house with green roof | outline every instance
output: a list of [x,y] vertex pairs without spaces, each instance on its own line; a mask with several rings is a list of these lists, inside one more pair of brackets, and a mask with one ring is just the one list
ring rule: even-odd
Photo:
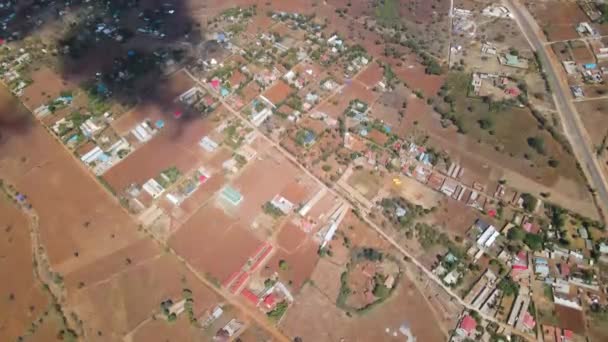
[[527,60],[516,55],[514,55],[510,53],[506,53],[504,54],[500,54],[498,58],[499,58],[499,62],[503,65],[516,68],[527,69],[528,67],[528,62]]
[[221,192],[221,197],[225,200],[229,202],[231,204],[235,206],[239,204],[242,201],[243,197],[241,193],[237,190],[230,186],[226,186]]

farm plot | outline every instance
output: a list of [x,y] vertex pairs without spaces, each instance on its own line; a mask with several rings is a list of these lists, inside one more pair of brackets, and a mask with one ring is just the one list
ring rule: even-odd
[[553,1],[549,2],[537,2],[538,8],[533,12],[549,41],[566,40],[577,38],[578,35],[575,29],[576,25],[581,22],[588,21],[587,17],[576,2],[558,2]]
[[182,291],[185,287],[191,291],[194,302],[194,312],[199,313],[217,303],[216,295],[203,285],[172,254],[164,254],[159,250],[160,254],[156,257],[140,264],[133,264],[126,270],[102,282],[86,287],[80,291],[74,293],[69,300],[70,306],[76,309],[87,323],[86,327],[87,335],[93,340],[104,341],[117,339],[130,332],[151,315],[160,311],[160,303],[168,299],[178,300],[182,299]]
[[[202,150],[198,144],[201,138],[210,133],[216,124],[209,119],[197,117],[189,118],[182,117],[178,119],[170,118],[165,120],[165,125],[155,137],[106,172],[103,176],[113,190],[119,193],[132,184],[143,184],[149,179],[157,176],[162,171],[174,166],[183,174],[193,169],[201,160]],[[162,109],[149,106],[145,108],[139,108],[128,114],[141,119],[133,120],[137,122],[147,118],[162,118]],[[182,123],[182,119],[187,121]]]
[[200,273],[206,275],[218,285],[229,278],[232,274],[243,266],[254,252],[262,244],[254,236],[252,232],[241,225],[238,220],[227,216],[222,210],[211,205],[207,205],[199,210],[185,223],[176,231],[169,241],[169,245]]
[[135,226],[129,217],[109,194],[103,190],[91,175],[82,167],[37,123],[29,128],[27,135],[7,135],[1,150],[0,167],[5,178],[15,184],[17,189],[28,196],[31,204],[38,214],[42,239],[54,270],[64,275],[89,264],[101,257],[108,255],[138,240]]

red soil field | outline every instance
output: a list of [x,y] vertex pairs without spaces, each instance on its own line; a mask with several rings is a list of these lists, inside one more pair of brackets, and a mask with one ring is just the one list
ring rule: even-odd
[[[415,90],[420,90],[426,98],[435,96],[445,81],[445,76],[441,75],[429,75],[425,73],[425,68],[416,59],[415,55],[411,54],[406,57],[404,61],[393,58],[381,58],[381,60],[388,62],[396,75],[407,84],[408,88]],[[397,64],[401,62],[401,66]]]
[[278,246],[288,252],[294,252],[297,248],[301,246],[303,242],[307,239],[306,233],[301,229],[293,222],[290,221],[283,225],[280,232],[277,237]]
[[586,330],[585,327],[585,320],[582,311],[560,305],[555,305],[555,309],[557,318],[560,324],[558,325],[562,328],[571,330],[577,334],[584,335]]
[[0,226],[0,276],[2,280],[0,288],[0,339],[7,341],[14,341],[19,336],[23,335],[29,327],[31,322],[37,319],[50,303],[49,297],[42,291],[42,284],[34,278],[32,262],[32,249],[28,221],[16,206],[7,199],[4,194],[0,194],[0,215],[1,219]]
[[44,67],[39,70],[32,73],[31,76],[33,83],[24,89],[21,99],[26,107],[32,110],[34,110],[42,105],[47,104],[57,98],[62,91],[68,90],[73,87],[69,82],[63,79],[57,74],[48,68]]
[[230,277],[233,273],[241,268],[261,243],[253,235],[249,230],[239,224],[238,220],[230,218],[221,209],[208,205],[198,210],[183,226],[178,229],[170,239],[169,245],[189,263],[203,274],[209,274],[221,283]]
[[317,189],[315,182],[311,179],[305,177],[305,180],[298,179],[298,180],[291,183],[286,186],[281,190],[280,195],[287,199],[292,203],[296,204],[296,205],[305,203],[313,194]]
[[[105,341],[118,339],[133,329],[140,323],[149,317],[154,312],[158,312],[162,301],[171,298],[176,301],[182,298],[182,289],[187,288],[193,292],[195,312],[201,312],[217,301],[216,295],[203,285],[187,270],[183,264],[170,254],[163,253],[159,247],[158,256],[140,264],[133,264],[128,269],[113,276],[104,281],[76,292],[69,300],[69,304],[87,317],[86,333],[90,340]],[[99,336],[98,331],[103,335]]]
[[285,100],[288,96],[293,90],[288,84],[281,80],[280,80],[265,91],[262,95],[272,103],[276,105]]
[[[7,135],[3,145],[0,145],[0,169],[4,178],[15,184],[18,189],[29,196],[29,200],[39,216],[41,236],[54,269],[64,276],[81,267],[85,267],[94,261],[126,246],[138,239],[133,222],[111,195],[102,189],[90,173],[66,151],[39,124],[32,124],[26,135]],[[79,253],[77,258],[74,253]]]
[[148,262],[151,259],[157,257],[160,252],[157,244],[151,239],[144,238],[134,243],[111,254],[98,259],[93,265],[88,265],[77,270],[65,276],[64,283],[68,290],[78,290],[81,286],[88,287],[93,286],[108,279],[113,275],[128,270],[132,265],[136,265]]
[[593,54],[587,47],[588,46],[578,46],[580,47],[572,48],[572,54],[576,63],[595,63],[595,58]]
[[271,200],[298,177],[300,171],[288,161],[281,156],[273,149],[264,154],[258,152],[258,156],[262,159],[255,158],[246,165],[244,170],[233,183],[233,187],[239,190],[243,195],[243,201],[239,204],[238,215],[240,223],[246,226],[250,225],[257,215],[261,213],[263,204]]
[[246,33],[254,35],[260,34],[267,31],[268,29],[274,22],[271,18],[264,13],[259,13],[254,17],[253,17],[252,21],[247,24]]
[[368,134],[368,138],[378,145],[383,146],[384,146],[389,139],[387,135],[380,131],[376,129],[372,129]]
[[[288,252],[284,250],[280,249],[276,252],[268,262],[262,273],[264,275],[269,276],[275,272],[279,274],[280,279],[291,286],[294,291],[298,293],[305,281],[309,279],[319,258],[318,253],[318,244],[310,238],[293,252]],[[288,270],[280,270],[279,263],[283,259],[288,265]]]
[[243,102],[245,105],[250,103],[254,98],[256,98],[261,91],[261,89],[257,82],[251,82],[246,85],[246,86],[242,88],[241,92],[242,94],[242,98]]
[[588,18],[580,8],[576,2],[552,2],[550,3],[545,3],[538,13],[534,13],[541,26],[545,31],[550,41],[563,40],[578,38],[578,34],[575,30],[575,26],[580,22],[588,21]]
[[178,319],[172,323],[159,319],[149,321],[142,326],[138,328],[133,337],[132,341],[137,342],[162,341],[168,341],[191,342],[200,341],[201,331],[190,323],[187,315],[183,314],[178,316]]
[[377,95],[358,82],[353,82],[349,85],[345,85],[341,92],[324,102],[312,111],[316,110],[324,113],[336,119],[341,116],[348,107],[350,101],[358,99],[370,105],[373,103]]
[[382,67],[377,63],[372,63],[355,78],[361,82],[369,88],[373,87],[379,82],[383,80],[384,76],[384,71]]
[[[214,128],[214,123],[208,118],[203,119],[199,118],[188,119],[181,122],[182,119],[166,118],[165,125],[155,137],[105,173],[103,177],[115,191],[120,192],[133,183],[142,185],[149,179],[157,176],[163,170],[175,166],[183,173],[189,172],[200,160],[199,156],[204,152],[198,145],[199,140]],[[131,111],[131,115],[143,116],[151,114],[150,110]]]

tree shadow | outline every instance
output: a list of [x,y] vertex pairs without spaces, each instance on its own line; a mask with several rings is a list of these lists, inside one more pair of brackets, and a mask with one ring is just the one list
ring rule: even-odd
[[[7,42],[25,40],[29,37],[47,37],[49,27],[63,27],[58,41],[42,41],[53,48],[53,52],[57,57],[57,69],[61,78],[82,87],[90,96],[118,102],[128,108],[137,103],[167,107],[172,100],[167,98],[164,85],[168,73],[181,63],[200,58],[204,35],[199,24],[191,17],[185,0],[73,0],[69,2],[44,0],[12,0],[0,10],[0,38]],[[32,120],[22,120],[16,123],[11,116],[11,109],[0,107],[0,129],[16,133],[25,132]],[[195,116],[186,111],[180,121],[180,125],[187,123],[189,118]]]

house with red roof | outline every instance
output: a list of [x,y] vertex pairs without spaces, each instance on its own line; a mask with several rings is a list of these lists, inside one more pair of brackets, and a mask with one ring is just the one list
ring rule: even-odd
[[530,330],[534,329],[536,323],[533,316],[528,312],[525,312],[523,318],[523,322],[522,322],[525,327]]
[[218,90],[221,84],[219,79],[215,78],[211,80],[210,84],[213,89]]
[[255,306],[257,306],[260,300],[260,298],[247,288],[245,288],[241,293],[242,296],[249,302]]
[[273,293],[268,294],[263,300],[263,304],[265,305],[268,310],[272,310],[275,306],[277,302],[277,295]]
[[513,271],[514,270],[523,271],[528,270],[528,266],[527,253],[524,251],[520,251],[514,258],[512,266]]
[[456,332],[459,335],[464,337],[471,336],[476,332],[477,323],[475,319],[469,315],[467,313],[467,315],[463,317],[458,328]]
[[571,271],[570,267],[566,262],[565,264],[564,262],[559,264],[559,268],[561,277],[567,279],[570,275]]

